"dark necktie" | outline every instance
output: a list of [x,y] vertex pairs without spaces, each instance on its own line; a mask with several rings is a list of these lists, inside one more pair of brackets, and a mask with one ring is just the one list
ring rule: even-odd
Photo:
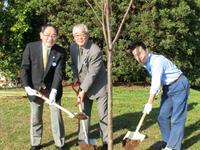
[[83,48],[79,48],[79,52],[80,58],[83,54]]

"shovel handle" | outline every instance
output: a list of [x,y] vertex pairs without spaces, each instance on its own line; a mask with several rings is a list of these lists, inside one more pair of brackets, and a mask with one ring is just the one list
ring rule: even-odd
[[144,120],[147,114],[145,113],[147,112],[144,112],[139,122],[135,131],[135,132],[139,132],[139,131]]
[[[86,129],[85,122],[84,120],[81,120],[81,124],[83,129],[83,131],[85,135],[86,141],[85,140],[86,144],[89,144],[89,141]],[[83,112],[81,104],[82,103],[79,98],[80,97],[77,97],[78,101],[78,103],[77,103],[80,113],[82,113]]]
[[55,103],[50,104],[49,99],[41,93],[39,92],[38,92],[34,95],[38,97],[39,97],[44,100],[46,100],[44,101],[50,105],[53,105],[59,109],[65,112],[68,116],[68,117],[73,118],[76,116],[71,112],[66,109]]
[[[78,82],[76,83],[75,84],[73,83],[71,84],[72,88],[76,94],[77,96],[80,90],[80,82]],[[75,88],[78,87],[77,89]]]

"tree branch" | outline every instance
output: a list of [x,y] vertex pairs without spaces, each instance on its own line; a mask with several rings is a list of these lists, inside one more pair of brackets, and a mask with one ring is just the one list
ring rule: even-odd
[[109,50],[112,50],[112,46],[111,33],[110,23],[109,16],[109,0],[107,0],[105,1],[105,5],[106,11],[105,9],[106,14],[105,15],[106,19],[106,23],[107,37],[108,42]]
[[130,0],[130,2],[128,8],[127,7],[126,12],[123,17],[123,18],[119,27],[116,35],[113,41],[112,42],[112,46],[114,44],[119,37],[119,35],[120,33],[126,18],[131,7],[132,6],[133,0]]
[[105,6],[104,8],[105,4],[103,2],[102,7],[102,23],[103,33],[106,45],[108,45],[108,42],[106,29],[105,16],[106,12],[105,11]]
[[101,24],[103,24],[102,21],[101,21],[93,7],[88,0],[85,0],[87,3],[91,8],[95,15],[97,19],[100,23]]

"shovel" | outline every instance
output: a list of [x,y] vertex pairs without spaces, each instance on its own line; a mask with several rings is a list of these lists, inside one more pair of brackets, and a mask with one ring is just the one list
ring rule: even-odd
[[38,92],[34,95],[36,96],[44,100],[46,100],[44,101],[50,105],[53,105],[59,109],[63,111],[67,114],[69,118],[75,118],[79,120],[83,120],[87,119],[87,116],[83,113],[73,113],[57,104],[58,103],[50,103],[50,100],[43,94],[39,92]]
[[[79,142],[79,143],[81,150],[97,150],[98,148],[96,145],[96,140],[94,139],[89,139],[87,133],[85,124],[84,120],[79,120],[81,121],[80,123],[83,129],[83,130],[85,137],[85,143],[83,142]],[[81,102],[78,97],[77,107],[78,106],[80,113],[84,113],[83,112],[81,104]]]
[[[80,123],[83,129],[83,130],[85,137],[85,141],[81,142],[79,142],[80,148],[82,150],[98,150],[99,148],[96,144],[96,139],[89,139],[87,133],[85,124],[84,120],[79,120],[81,121]],[[78,96],[78,94],[80,90],[80,83],[76,84],[72,84],[72,88],[75,92],[77,96],[77,101],[76,106],[78,106],[80,114],[81,113],[83,113],[81,102]]]
[[145,113],[147,112],[144,112],[136,128],[135,132],[129,131],[128,131],[123,139],[123,147],[125,147],[125,149],[129,150],[134,149],[138,144],[139,146],[139,143],[145,139],[145,135],[140,133],[139,132],[139,131],[144,120],[147,114]]
[[[85,140],[86,144],[89,144],[89,139],[88,138],[86,129],[84,120],[81,120],[81,123],[85,137]],[[78,101],[77,105],[79,109],[80,113],[83,113],[81,103],[82,102]],[[78,99],[79,99],[79,98],[78,97]]]

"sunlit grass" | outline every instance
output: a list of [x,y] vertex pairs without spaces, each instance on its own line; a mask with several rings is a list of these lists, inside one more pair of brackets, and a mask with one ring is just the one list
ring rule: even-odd
[[[26,97],[24,90],[19,88],[20,89],[1,89],[0,92],[0,150],[26,150],[30,148],[30,138],[29,132],[30,110],[29,103]],[[128,130],[134,131],[137,125],[142,114],[143,107],[147,99],[148,95],[148,87],[138,87],[135,86],[131,87],[114,87],[113,92],[113,136],[114,150],[123,150],[121,142],[124,136]],[[200,150],[200,103],[199,96],[200,98],[200,93],[195,90],[191,90],[189,101],[189,107],[186,126],[184,143],[183,144],[183,149],[192,150]],[[149,137],[141,143],[137,149],[142,150],[152,149],[152,147],[155,143],[161,139],[159,128],[157,122],[157,117],[159,110],[159,95],[157,100],[155,101],[154,108],[151,114],[147,116],[144,122],[140,132],[147,135]],[[76,150],[80,149],[75,144],[77,140],[77,120],[68,118],[64,112],[63,117],[65,125],[65,130],[66,136],[65,145],[66,149]],[[49,110],[48,108],[48,104],[45,104],[43,117],[44,127],[42,142],[44,149],[49,150],[53,150],[55,149],[51,131]],[[76,98],[74,93],[70,87],[65,87],[62,102],[62,106],[73,112],[77,112],[78,108],[75,105]],[[97,139],[97,144],[100,145],[101,141],[99,137],[98,127],[98,118],[97,111],[96,102],[94,101],[92,113],[91,126],[91,137]]]

